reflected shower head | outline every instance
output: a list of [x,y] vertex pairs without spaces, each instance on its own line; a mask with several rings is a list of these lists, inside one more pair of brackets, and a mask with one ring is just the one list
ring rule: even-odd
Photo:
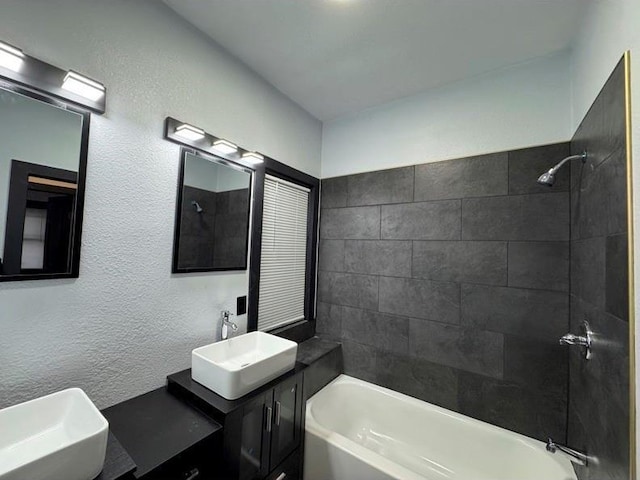
[[582,153],[583,154],[570,156],[564,159],[556,165],[540,176],[537,181],[539,184],[548,186],[550,187],[554,185],[555,181],[555,176],[557,172],[564,164],[573,160],[581,159],[584,164],[587,158],[587,153],[586,151]]
[[198,202],[194,200],[194,201],[191,202],[191,204],[194,208],[196,212],[197,213],[201,213],[204,211],[203,209]]

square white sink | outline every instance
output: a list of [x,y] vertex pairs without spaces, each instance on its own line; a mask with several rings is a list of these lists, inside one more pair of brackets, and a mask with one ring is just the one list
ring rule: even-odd
[[102,470],[105,459],[108,434],[108,422],[82,390],[78,388],[72,388],[0,410],[0,480],[93,480]]
[[297,354],[297,343],[263,332],[253,332],[192,350],[192,379],[225,398],[231,400],[239,398],[294,368]]

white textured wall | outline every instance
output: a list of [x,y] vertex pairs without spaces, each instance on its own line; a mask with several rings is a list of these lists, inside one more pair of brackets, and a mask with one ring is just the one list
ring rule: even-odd
[[573,131],[571,125],[569,62],[568,52],[554,55],[446,86],[377,107],[370,108],[352,116],[325,123],[323,131],[322,160],[322,178],[481,154],[570,140]]
[[70,386],[81,386],[101,408],[162,385],[167,374],[189,367],[191,348],[211,342],[219,325],[218,316],[222,308],[235,308],[235,297],[247,293],[246,273],[223,273],[174,276],[170,274],[179,154],[179,147],[162,139],[164,117],[170,115],[189,122],[250,149],[255,149],[318,177],[322,125],[204,38],[159,2],[152,0],[3,0],[0,10],[0,37],[51,63],[83,72],[104,82],[108,89],[107,114],[92,117],[80,279],[70,280],[0,283],[0,407]]
[[[631,50],[632,98],[632,120],[634,204],[634,228],[635,232],[634,245],[635,254],[636,346],[636,410],[640,412],[640,378],[638,377],[640,356],[640,292],[640,217],[640,143],[640,2],[636,0],[594,0],[590,6],[588,13],[575,44],[572,59],[573,101],[573,124],[577,127],[610,74],[626,50]],[[638,440],[636,445],[640,445],[640,418],[639,416],[636,430]],[[640,465],[640,451],[637,451],[637,458]]]

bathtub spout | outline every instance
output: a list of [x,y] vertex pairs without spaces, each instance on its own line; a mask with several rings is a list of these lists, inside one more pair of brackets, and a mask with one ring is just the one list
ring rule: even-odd
[[551,453],[556,453],[557,449],[569,456],[572,462],[582,466],[588,466],[590,459],[586,454],[562,445],[556,443],[550,438],[548,438],[546,450]]

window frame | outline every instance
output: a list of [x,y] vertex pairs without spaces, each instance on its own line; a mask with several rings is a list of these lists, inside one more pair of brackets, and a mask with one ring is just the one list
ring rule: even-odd
[[320,187],[319,179],[265,156],[264,163],[256,166],[255,171],[254,196],[254,208],[252,212],[252,222],[253,228],[251,237],[249,279],[249,291],[247,331],[258,331],[258,317],[260,278],[265,177],[267,174],[310,189],[307,217],[307,244],[305,282],[304,311],[305,319],[268,330],[269,333],[273,333],[299,341],[313,336],[315,329],[316,310],[317,264]]

